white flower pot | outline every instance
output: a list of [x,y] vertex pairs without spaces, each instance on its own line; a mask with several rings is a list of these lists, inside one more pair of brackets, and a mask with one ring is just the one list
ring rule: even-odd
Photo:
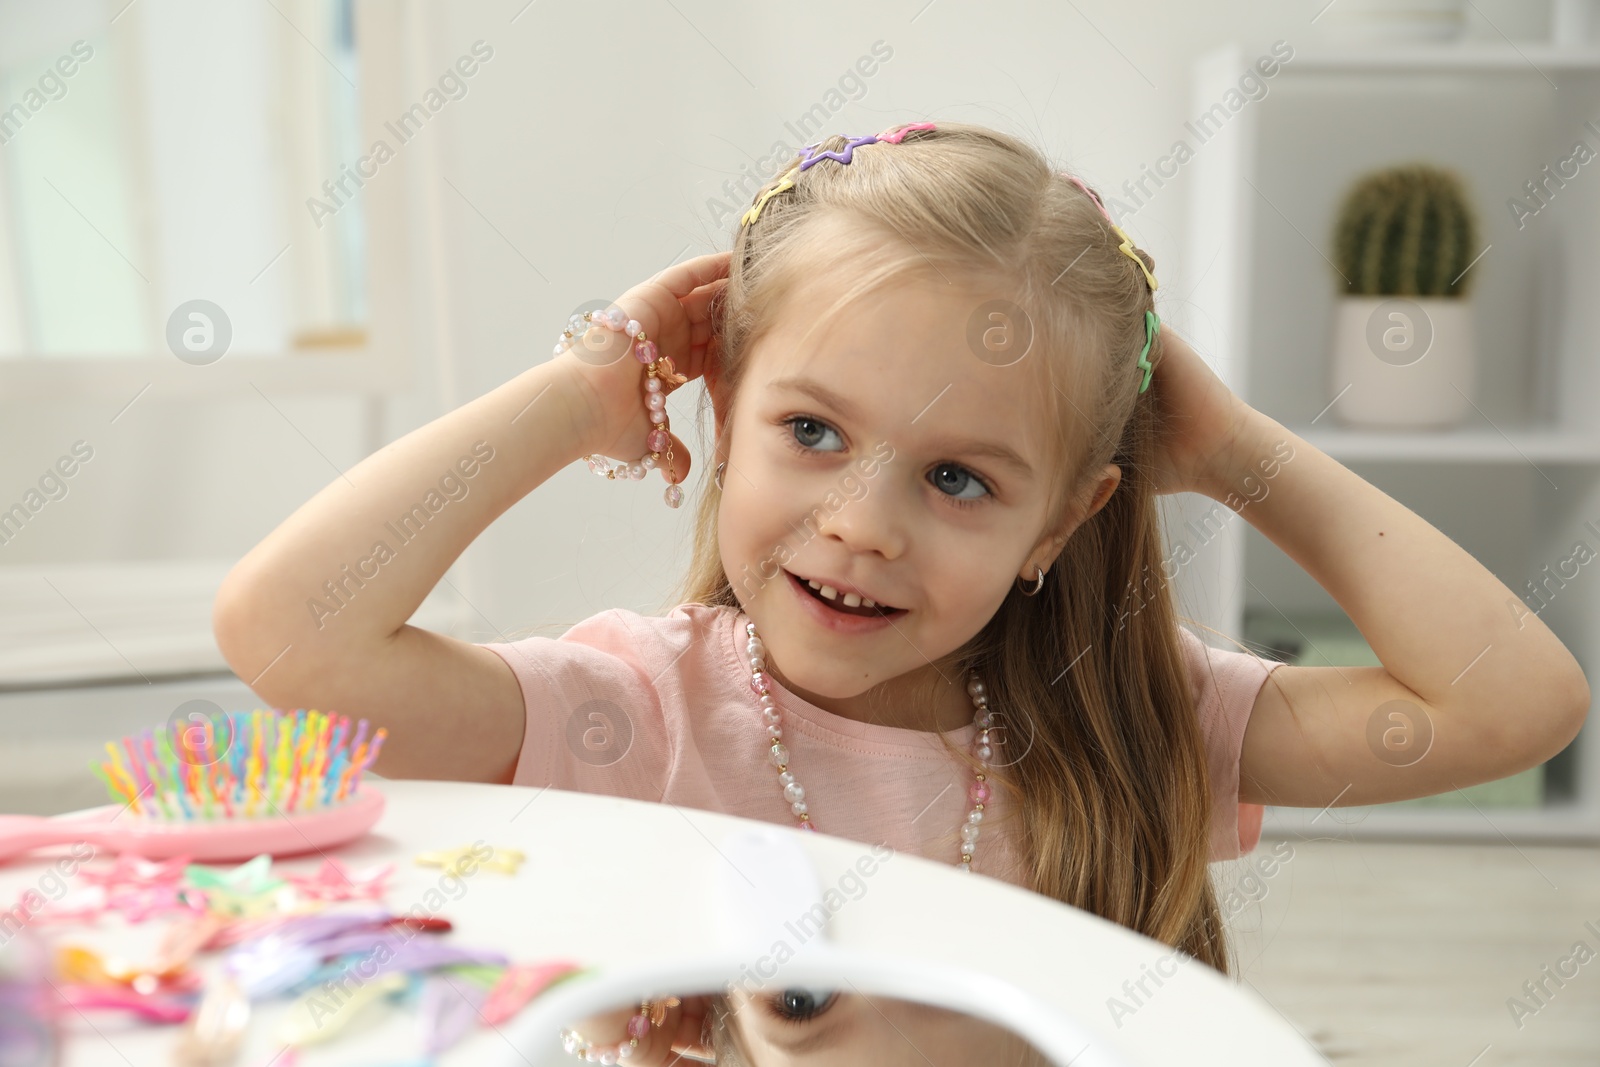
[[1430,429],[1448,427],[1460,422],[1471,409],[1476,396],[1477,348],[1472,302],[1464,297],[1342,296],[1335,311],[1328,399],[1338,397],[1330,413],[1347,426],[1389,429]]
[[1408,42],[1455,39],[1465,28],[1466,0],[1337,0],[1318,21],[1329,35],[1336,39],[1351,42]]

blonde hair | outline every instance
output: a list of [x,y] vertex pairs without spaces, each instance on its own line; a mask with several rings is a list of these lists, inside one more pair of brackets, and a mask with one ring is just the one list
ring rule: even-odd
[[[1049,569],[1041,594],[1027,597],[1016,586],[972,641],[935,664],[958,679],[974,668],[986,682],[992,708],[1006,728],[996,763],[1027,747],[989,783],[1008,792],[1031,889],[1168,943],[1228,974],[1226,935],[1207,868],[1211,809],[1204,749],[1166,581],[1147,597],[1149,576],[1162,574],[1162,540],[1150,470],[1163,427],[1154,389],[1141,397],[1137,362],[1154,296],[1094,201],[1027,143],[979,125],[939,122],[937,129],[909,131],[901,143],[857,147],[848,166],[827,159],[794,176],[794,187],[769,198],[756,219],[736,232],[708,373],[717,380],[729,426],[753,344],[779,320],[787,301],[809,278],[848,282],[822,321],[879,286],[935,274],[1010,292],[1032,329],[1032,348],[1050,381],[1052,483],[1045,530],[1063,528],[1077,515],[1069,510],[1109,461],[1121,467],[1121,481],[1104,506],[1076,528]],[[693,559],[674,601],[740,608],[722,561],[716,532],[720,491],[706,478],[698,505]],[[848,139],[834,134],[817,149],[840,151]],[[761,191],[801,162],[797,155]],[[1159,336],[1147,358],[1160,361]],[[944,738],[954,756],[973,761]]]

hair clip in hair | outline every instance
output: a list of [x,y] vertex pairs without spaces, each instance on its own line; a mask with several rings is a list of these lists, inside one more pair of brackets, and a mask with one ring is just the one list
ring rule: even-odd
[[937,128],[933,122],[923,122],[919,123],[911,123],[889,128],[877,135],[877,141],[899,144],[907,133],[917,130],[927,129],[931,130]]
[[1061,174],[1077,186],[1093,201],[1108,223],[1112,223],[1112,219],[1100,198],[1082,179],[1062,170]]
[[1121,239],[1119,250],[1135,262],[1143,272],[1149,288],[1153,293],[1158,287],[1157,280],[1142,258],[1135,253],[1132,241],[1121,228],[1113,223],[1111,228]]
[[796,167],[785,173],[777,185],[761,194],[755,205],[745,212],[740,221],[741,226],[752,224],[758,219],[761,211],[769,200],[775,196],[794,187],[794,177],[798,172],[800,168]]
[[1143,369],[1144,375],[1138,392],[1142,394],[1148,388],[1153,370],[1153,365],[1148,359],[1148,354],[1153,342],[1159,331],[1160,321],[1155,312],[1151,311],[1145,311],[1146,339],[1138,360],[1137,369]]
[[821,142],[805,146],[802,150],[803,159],[799,166],[799,170],[803,171],[823,159],[833,159],[847,166],[852,160],[854,148],[877,142],[876,136],[867,135],[848,139],[842,149],[814,152]]
[[822,159],[832,159],[845,165],[851,164],[854,149],[870,144],[881,142],[899,144],[907,133],[918,130],[937,128],[933,122],[920,122],[891,127],[876,136],[849,137],[841,150],[817,152],[821,141],[806,145],[800,150],[801,162],[786,173],[774,187],[762,193],[754,205],[741,216],[740,227],[756,223],[765,204],[778,194],[793,189],[795,176]]
[[1061,170],[1061,175],[1081,189],[1094,203],[1120,240],[1119,251],[1126,255],[1136,263],[1144,274],[1149,288],[1153,293],[1158,287],[1158,281],[1145,263],[1136,253],[1131,239],[1113,220],[1100,197],[1080,178]]

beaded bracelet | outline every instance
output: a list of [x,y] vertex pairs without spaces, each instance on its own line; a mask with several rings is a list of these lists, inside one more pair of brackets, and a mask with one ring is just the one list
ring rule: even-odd
[[647,454],[638,460],[611,467],[604,456],[594,454],[583,456],[590,470],[609,479],[642,480],[650,470],[660,467],[664,451],[666,464],[663,476],[670,482],[663,497],[668,506],[678,508],[683,500],[683,490],[672,480],[675,472],[670,426],[665,405],[666,394],[687,381],[686,376],[677,373],[670,357],[660,353],[654,342],[647,339],[640,323],[627,317],[620,307],[613,305],[604,311],[573,315],[554,348],[557,357],[571,349],[577,337],[596,327],[624,333],[632,339],[631,352],[647,370],[645,400],[651,422],[656,425],[646,437]]
[[620,1042],[614,1045],[597,1045],[587,1040],[575,1030],[568,1028],[561,1029],[560,1036],[565,1050],[580,1060],[605,1064],[616,1064],[631,1057],[642,1039],[647,1035],[653,1026],[658,1026],[664,1021],[667,1008],[677,1003],[677,998],[669,998],[652,1006],[651,1000],[642,1000],[640,1011],[629,1018],[626,1027],[629,1036],[626,1042]]

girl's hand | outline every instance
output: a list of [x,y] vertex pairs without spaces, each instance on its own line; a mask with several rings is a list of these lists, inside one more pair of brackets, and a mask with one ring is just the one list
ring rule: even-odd
[[[684,1054],[709,1057],[712,1051],[701,1044],[700,1037],[712,999],[707,994],[680,998],[666,998],[661,1022],[650,1027],[628,1058],[619,1062],[635,1067],[663,1067],[681,1062]],[[612,1012],[583,1020],[570,1027],[594,1044],[611,1047],[628,1042],[627,1022],[640,1009],[636,1003]]]
[[1255,411],[1234,394],[1181,337],[1164,323],[1160,329],[1160,356],[1153,369],[1152,390],[1166,423],[1154,467],[1156,493],[1198,492],[1221,499],[1236,463],[1249,459],[1243,455],[1250,445],[1245,429]]
[[[688,381],[702,376],[716,355],[707,348],[715,329],[713,298],[725,288],[731,252],[721,252],[696,257],[670,267],[625,292],[614,303],[641,325],[646,336]],[[588,404],[585,439],[594,453],[631,462],[648,453],[646,439],[655,426],[649,419],[644,397],[645,367],[633,356],[631,339],[620,332],[594,326],[556,360],[567,362],[583,385]],[[674,473],[668,480],[682,483],[691,465],[685,444],[673,434]],[[664,478],[668,473],[664,461],[661,468]]]

